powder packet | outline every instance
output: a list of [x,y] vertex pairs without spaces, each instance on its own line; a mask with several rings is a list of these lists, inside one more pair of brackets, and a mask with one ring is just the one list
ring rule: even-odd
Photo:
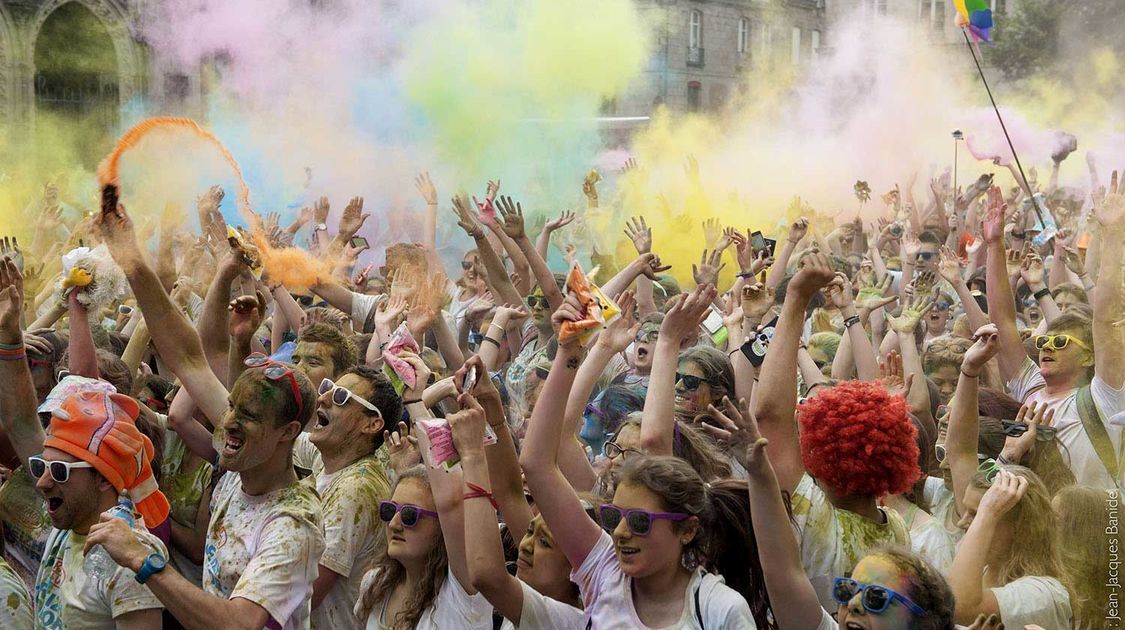
[[[456,449],[453,439],[451,429],[446,418],[428,418],[416,421],[424,430],[430,445],[430,466],[436,468],[440,466],[450,470],[460,462],[460,456]],[[497,443],[497,436],[491,427],[486,424],[485,429],[484,445],[488,446]]]
[[582,319],[575,321],[566,321],[561,324],[558,341],[562,342],[576,337],[584,346],[605,326],[617,319],[621,315],[620,307],[603,293],[583,272],[579,264],[575,262],[571,268],[567,280],[567,289],[576,295],[582,307]]

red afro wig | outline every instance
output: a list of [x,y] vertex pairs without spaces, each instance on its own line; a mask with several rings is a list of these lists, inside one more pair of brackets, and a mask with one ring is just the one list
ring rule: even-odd
[[892,396],[881,384],[861,381],[848,381],[822,391],[799,406],[800,444],[803,462],[809,474],[840,495],[880,496],[886,494],[898,494],[909,490],[922,474],[918,464],[919,450],[916,441],[916,429],[909,417],[906,402],[901,396]]

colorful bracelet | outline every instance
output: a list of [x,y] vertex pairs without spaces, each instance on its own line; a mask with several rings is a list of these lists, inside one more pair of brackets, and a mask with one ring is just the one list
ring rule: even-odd
[[25,346],[22,341],[15,344],[8,344],[0,343],[0,351],[7,350],[16,350],[21,349]]
[[857,316],[853,316],[844,320],[844,325],[845,329],[847,329],[854,325],[860,323],[860,318]]
[[499,341],[493,338],[485,336],[482,340],[481,343],[487,342],[491,342],[493,344],[499,349],[500,345]]
[[12,361],[23,360],[27,358],[26,352],[21,352],[17,354],[12,354],[0,353],[0,361]]

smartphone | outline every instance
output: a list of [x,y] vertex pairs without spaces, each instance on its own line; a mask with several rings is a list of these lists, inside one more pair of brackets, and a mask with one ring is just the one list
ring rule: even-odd
[[102,189],[102,193],[101,210],[103,214],[106,213],[115,212],[118,205],[119,198],[118,195],[118,187],[114,184],[106,184]]
[[768,256],[772,258],[775,254],[777,241],[778,240],[769,238],[764,238],[765,248],[768,252]]
[[751,246],[755,252],[765,249],[766,245],[765,239],[761,231],[754,231],[751,235]]
[[893,237],[898,238],[903,236],[904,230],[903,226],[899,223],[895,223],[890,226],[890,233]]
[[120,305],[118,308],[118,313],[122,315],[131,315],[133,312],[133,307],[126,305]]
[[723,317],[716,307],[712,306],[707,316],[702,323],[701,326],[709,335],[713,335],[717,332],[724,326]]
[[745,356],[755,368],[760,367],[764,362],[765,356],[774,334],[778,319],[776,316],[753,337],[742,345],[741,350]]
[[369,245],[367,239],[359,236],[356,236],[351,239],[351,245],[354,249],[363,250],[368,249]]
[[473,366],[467,372],[463,381],[461,391],[463,392],[471,392],[476,383],[478,378],[477,367]]

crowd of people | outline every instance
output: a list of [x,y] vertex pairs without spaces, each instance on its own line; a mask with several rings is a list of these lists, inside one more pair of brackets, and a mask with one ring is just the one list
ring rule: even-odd
[[[94,213],[66,212],[55,188],[28,209],[29,240],[2,239],[0,271],[0,512],[6,549],[0,568],[0,628],[223,628],[894,629],[1103,628],[1119,623],[1117,561],[1125,371],[1123,254],[1125,181],[1100,182],[1091,158],[1089,191],[1057,186],[1062,155],[1045,188],[1017,173],[1006,191],[985,174],[962,190],[940,175],[917,200],[913,181],[883,196],[877,221],[837,223],[816,214],[761,227],[707,222],[691,286],[681,286],[652,243],[655,227],[642,215],[624,221],[629,257],[590,253],[600,209],[596,176],[583,182],[587,208],[536,225],[491,181],[482,200],[452,199],[454,221],[474,244],[448,269],[450,242],[439,243],[439,195],[428,175],[419,176],[421,241],[386,243],[382,268],[354,263],[366,244],[356,237],[370,217],[354,197],[330,227],[328,199],[320,198],[287,227],[273,215],[251,217],[248,231],[227,230],[217,186],[197,199],[201,233],[186,231],[172,211],[147,230],[110,185]],[[330,269],[305,288],[261,260],[297,246]]]

